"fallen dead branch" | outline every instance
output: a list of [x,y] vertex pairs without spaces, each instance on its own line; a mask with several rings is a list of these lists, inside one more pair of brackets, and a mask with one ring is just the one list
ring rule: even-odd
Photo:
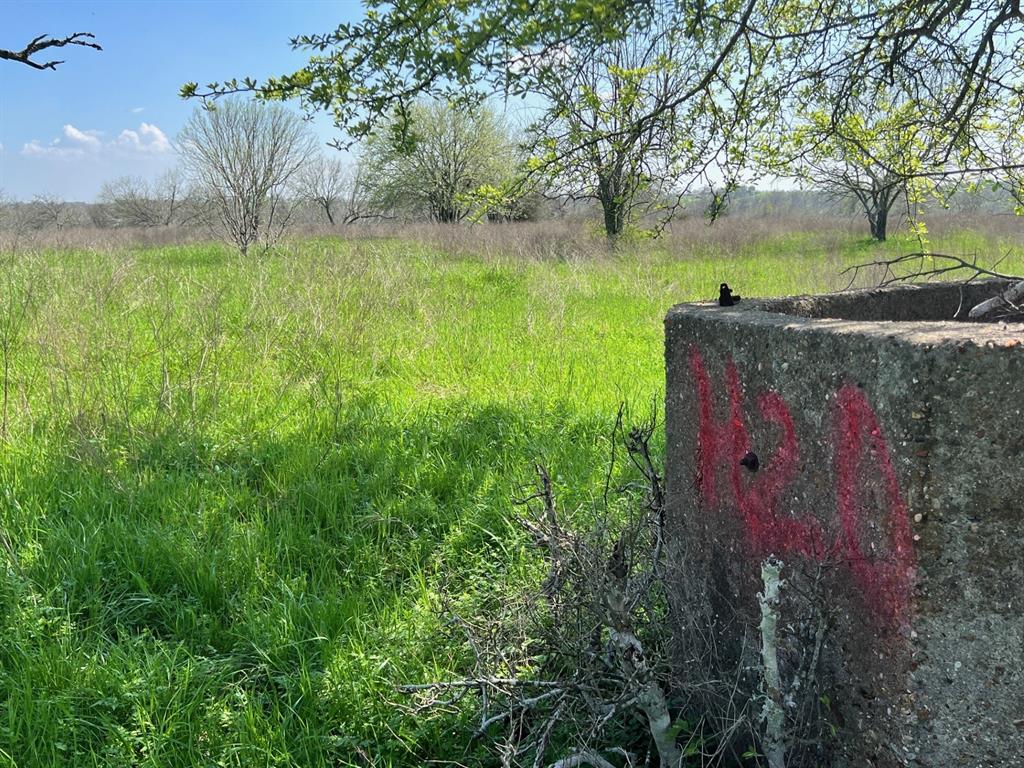
[[[901,255],[890,259],[880,259],[851,266],[841,271],[841,275],[850,275],[850,281],[846,287],[851,288],[862,271],[871,270],[882,270],[882,276],[877,283],[879,287],[922,280],[938,279],[952,273],[967,271],[969,275],[963,282],[970,282],[982,278],[992,278],[1008,280],[1023,280],[1022,276],[1003,273],[979,264],[976,257],[968,259],[953,255],[922,252],[915,252]],[[1006,255],[997,264],[1004,260]]]
[[1010,315],[1024,317],[1024,279],[1013,284],[999,295],[978,304],[969,311],[968,316],[972,319],[982,319],[993,315],[1000,314],[1005,317]]

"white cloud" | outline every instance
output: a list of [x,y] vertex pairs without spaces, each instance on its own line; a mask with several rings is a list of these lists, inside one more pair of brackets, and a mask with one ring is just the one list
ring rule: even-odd
[[138,114],[144,111],[144,107],[139,106],[139,107],[132,108],[130,111],[134,114]]
[[98,150],[101,146],[101,132],[93,130],[82,131],[70,124],[65,124],[63,128],[64,136],[70,140],[90,150]]
[[81,130],[70,124],[65,124],[63,128],[63,136],[52,140],[48,146],[35,138],[22,146],[21,155],[40,157],[75,157],[87,154],[96,155],[115,153],[163,154],[171,151],[173,147],[164,132],[157,126],[143,122],[137,130],[123,129],[116,139],[108,141],[102,139],[103,133],[96,130]]
[[0,142],[0,152],[1,154],[4,150],[4,146],[2,142]]
[[80,156],[86,154],[82,148],[62,146],[59,139],[53,141],[50,145],[43,145],[38,139],[34,139],[23,145],[21,152],[22,155],[40,157],[46,156],[51,157],[65,157]]
[[117,140],[120,146],[147,153],[163,153],[172,150],[171,143],[161,129],[154,125],[142,122],[138,131],[127,129],[123,130]]

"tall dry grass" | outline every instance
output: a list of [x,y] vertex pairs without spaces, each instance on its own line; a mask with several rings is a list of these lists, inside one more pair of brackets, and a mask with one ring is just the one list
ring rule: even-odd
[[[711,223],[696,213],[680,215],[658,238],[626,237],[612,247],[592,220],[570,217],[537,222],[437,224],[433,223],[361,222],[347,226],[305,225],[293,231],[282,247],[293,251],[308,239],[416,244],[458,258],[568,262],[635,254],[654,254],[675,259],[722,257],[744,253],[805,249],[824,255],[842,255],[855,247],[868,251],[873,244],[868,237],[866,224],[862,217],[838,214],[732,215]],[[0,229],[0,251],[75,250],[102,252],[218,242],[216,233],[209,228],[172,227],[105,229],[90,227],[16,232]],[[989,256],[1024,248],[1024,218],[1006,214],[939,212],[927,217],[928,248]],[[915,249],[920,246],[905,228],[894,227],[889,248]]]

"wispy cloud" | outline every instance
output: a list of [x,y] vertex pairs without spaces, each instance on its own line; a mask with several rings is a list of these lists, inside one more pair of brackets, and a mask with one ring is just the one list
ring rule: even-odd
[[38,139],[33,139],[22,146],[21,153],[23,155],[33,157],[70,157],[81,156],[86,154],[85,150],[80,147],[68,146],[62,143],[60,139],[56,139],[48,145],[44,145]]
[[145,108],[141,106],[137,106],[139,107],[132,108],[130,111],[134,114],[138,114],[144,111]]
[[165,133],[155,125],[143,122],[137,130],[123,129],[116,139],[104,141],[102,132],[94,130],[82,130],[70,124],[63,125],[62,137],[57,138],[46,144],[37,139],[33,139],[22,146],[21,154],[26,156],[67,158],[89,155],[97,156],[105,154],[122,153],[162,154],[170,152],[173,148]]

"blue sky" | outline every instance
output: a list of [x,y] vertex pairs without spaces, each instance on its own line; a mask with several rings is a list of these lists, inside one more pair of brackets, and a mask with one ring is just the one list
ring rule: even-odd
[[[15,62],[0,62],[0,191],[23,200],[37,194],[54,194],[69,200],[92,200],[103,181],[124,175],[154,177],[174,164],[173,140],[195,106],[178,98],[179,86],[188,81],[207,82],[251,75],[257,78],[296,70],[308,56],[292,51],[287,41],[296,34],[328,31],[341,22],[358,20],[364,13],[359,1],[292,0],[288,2],[181,1],[175,2],[19,2],[4,3],[0,48],[20,50],[30,39],[44,32],[57,37],[80,31],[94,32],[103,52],[71,47],[51,51],[66,62],[53,71],[38,71]],[[320,115],[312,126],[325,143],[337,135],[328,118]]]

